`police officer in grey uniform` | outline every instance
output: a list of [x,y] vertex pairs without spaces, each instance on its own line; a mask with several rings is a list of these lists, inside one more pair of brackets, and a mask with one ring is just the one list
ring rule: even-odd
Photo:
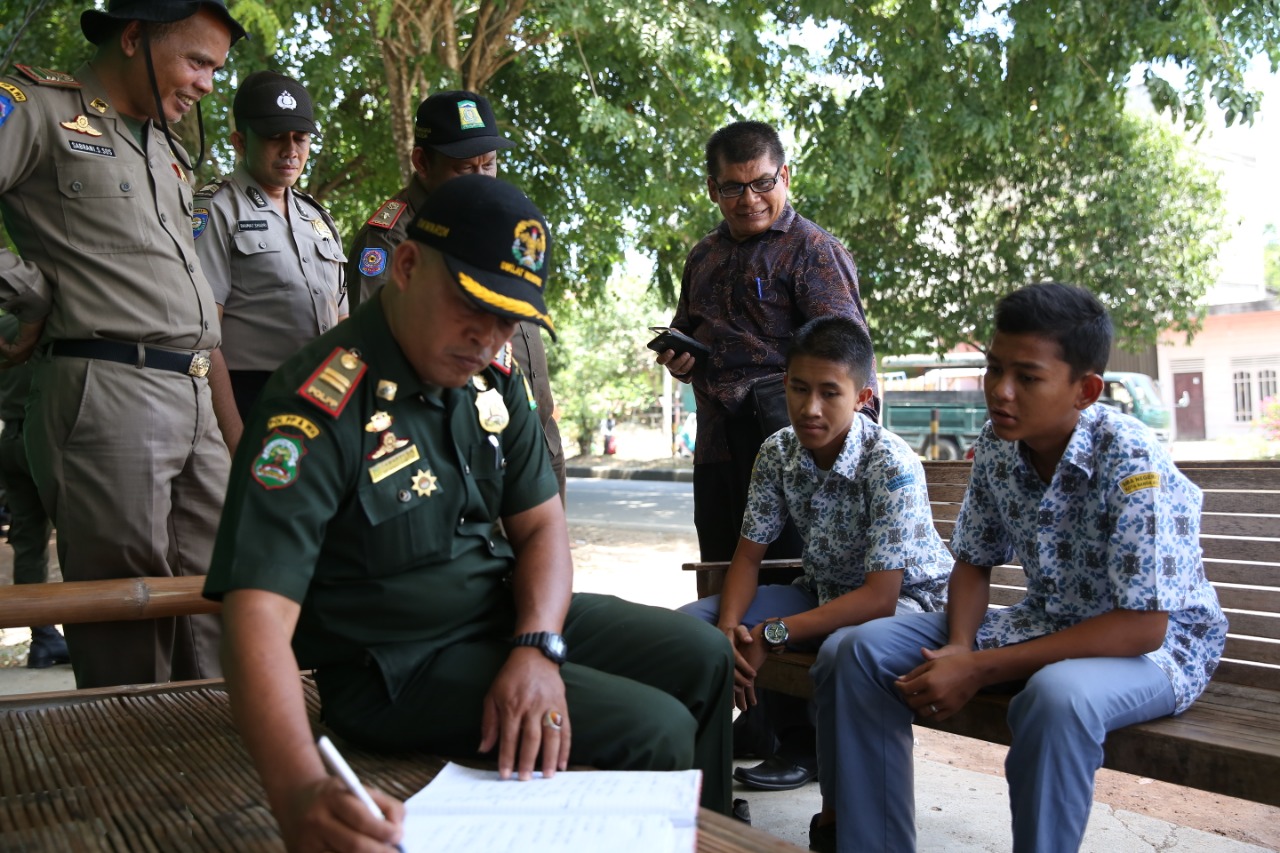
[[[111,0],[106,11],[88,10],[81,17],[81,29],[98,50],[74,75],[27,66],[0,82],[0,210],[18,252],[0,251],[0,306],[20,317],[22,328],[3,349],[10,360],[23,359],[40,337],[25,429],[28,456],[42,501],[58,530],[59,562],[66,580],[203,574],[207,568],[230,462],[215,421],[207,375],[210,351],[220,343],[214,298],[200,269],[190,228],[192,193],[187,156],[161,128],[189,113],[211,88],[234,40],[245,34],[219,0]],[[218,676],[219,622],[213,616],[65,626],[78,687],[91,687]]]
[[237,411],[219,410],[218,417],[228,444],[234,451],[243,421],[272,371],[305,344],[346,318],[345,260],[335,223],[323,206],[294,187],[307,163],[312,135],[318,133],[308,92],[299,82],[271,70],[250,74],[239,87],[232,105],[236,128],[230,139],[239,159],[233,172],[208,184],[196,192],[192,222],[197,251],[219,307],[222,324],[222,350]]
[[234,715],[290,849],[335,848],[328,840],[362,834],[387,844],[399,836],[400,804],[378,795],[385,821],[366,813],[323,768],[307,720],[297,669],[314,667],[326,723],[344,738],[369,748],[462,755],[495,752],[500,774],[555,773],[571,762],[609,769],[702,769],[702,805],[728,812],[732,652],[715,627],[675,612],[598,595],[574,594],[566,523],[536,418],[527,407],[521,379],[489,361],[523,317],[551,328],[543,296],[551,263],[551,245],[542,215],[514,186],[474,175],[449,182],[427,199],[392,260],[393,281],[337,328],[308,345],[274,374],[250,418],[236,460],[205,595],[223,600],[227,631],[224,659]]
[[[415,117],[415,146],[411,155],[414,172],[409,184],[381,205],[354,239],[348,267],[348,279],[359,300],[367,299],[389,280],[388,264],[395,247],[405,239],[406,230],[429,193],[450,179],[469,174],[497,176],[498,150],[514,147],[514,143],[498,134],[496,118],[487,98],[468,91],[458,90],[435,93],[421,102]],[[536,323],[521,323],[511,340],[511,355],[530,384],[529,404],[538,412],[563,502],[565,491],[565,461],[561,437],[553,415],[555,405],[550,386],[545,346]]]

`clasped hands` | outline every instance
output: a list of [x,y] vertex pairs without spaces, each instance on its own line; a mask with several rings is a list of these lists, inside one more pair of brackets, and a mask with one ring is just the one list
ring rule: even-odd
[[735,663],[734,692],[734,704],[739,710],[744,711],[758,703],[754,688],[754,680],[770,649],[762,635],[764,621],[750,629],[741,624],[730,627],[721,627],[722,631],[729,640],[734,649]]
[[935,650],[921,648],[924,662],[896,680],[895,686],[902,694],[907,704],[922,719],[943,720],[962,709],[983,685],[980,678],[976,654],[971,648],[952,643]]

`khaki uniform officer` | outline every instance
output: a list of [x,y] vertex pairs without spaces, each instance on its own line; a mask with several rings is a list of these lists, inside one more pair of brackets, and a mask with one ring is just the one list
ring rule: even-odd
[[[192,194],[184,158],[156,122],[178,120],[212,89],[212,76],[241,30],[219,0],[201,3],[113,0],[107,12],[85,11],[80,25],[98,52],[72,76],[30,67],[0,82],[0,211],[19,254],[0,250],[0,304],[23,321],[19,342],[33,341],[43,327],[43,345],[36,361],[25,432],[33,476],[56,528],[61,569],[67,580],[202,574],[207,567],[228,472],[228,456],[214,420],[208,380],[209,351],[219,344],[219,323],[212,294],[200,268],[190,230]],[[65,626],[80,688],[217,676],[218,620],[211,617]]]
[[199,257],[220,309],[223,337],[221,350],[228,370],[237,412],[219,411],[219,420],[229,445],[238,441],[241,423],[273,370],[310,340],[332,328],[347,315],[344,261],[335,221],[313,198],[293,188],[307,162],[312,134],[316,133],[311,100],[303,85],[277,72],[263,71],[249,75],[239,87],[232,106],[237,130],[230,136],[240,161],[232,174],[212,182],[196,192],[192,225]]
[[[414,172],[409,185],[381,205],[355,238],[348,266],[348,279],[360,299],[367,299],[390,279],[388,264],[393,251],[405,238],[406,231],[428,195],[446,181],[467,174],[497,176],[497,150],[514,147],[512,142],[499,135],[496,118],[487,99],[477,94],[460,90],[437,93],[422,101],[415,116],[415,147],[412,153]],[[536,323],[521,323],[511,342],[511,357],[519,365],[529,383],[529,405],[537,410],[563,501],[565,492],[565,463],[561,437],[553,413],[555,405],[550,386],[545,346]]]
[[572,762],[613,769],[703,769],[703,805],[728,810],[732,660],[727,641],[715,628],[679,613],[571,591],[572,571],[565,519],[537,422],[518,376],[490,364],[522,316],[551,329],[542,293],[551,261],[544,217],[516,188],[495,179],[470,176],[449,182],[427,199],[392,260],[393,281],[342,324],[286,362],[269,382],[249,421],[236,460],[205,595],[223,600],[227,632],[224,657],[234,716],[261,775],[289,849],[314,849],[308,833],[335,823],[386,842],[396,838],[402,810],[387,797],[379,800],[387,822],[351,807],[350,795],[325,773],[310,732],[297,674],[299,666],[316,669],[325,720],[344,738],[373,749],[487,753],[496,748],[499,771],[527,778],[536,767],[550,774]]

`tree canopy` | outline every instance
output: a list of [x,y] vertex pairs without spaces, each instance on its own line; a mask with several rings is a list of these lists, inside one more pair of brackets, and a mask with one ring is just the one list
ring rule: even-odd
[[[331,208],[348,235],[405,180],[413,109],[432,90],[469,87],[489,96],[515,149],[502,153],[501,174],[526,189],[552,221],[559,246],[552,298],[561,326],[609,295],[605,283],[629,246],[653,259],[653,288],[671,303],[687,249],[719,219],[705,192],[702,147],[714,128],[743,117],[774,121],[791,140],[796,209],[845,240],[862,269],[868,315],[884,355],[982,338],[992,302],[1001,292],[1039,277],[1067,278],[1098,290],[1135,343],[1150,342],[1163,327],[1194,328],[1219,236],[1220,208],[1213,181],[1187,157],[1176,135],[1124,114],[1131,84],[1140,82],[1171,125],[1201,125],[1215,104],[1227,122],[1250,121],[1262,105],[1244,81],[1244,67],[1258,54],[1280,62],[1280,20],[1274,0],[1120,3],[1109,0],[888,0],[865,4],[820,0],[683,2],[679,0],[385,0],[231,0],[230,7],[254,36],[234,49],[223,88],[205,100],[207,132],[217,144],[200,178],[230,166],[227,115],[235,80],[266,66],[300,77],[314,95],[322,134],[314,148],[306,187]],[[16,10],[0,31],[0,47],[16,61],[71,69],[90,54],[77,25],[85,0],[9,0]],[[195,127],[180,128],[192,150]]]

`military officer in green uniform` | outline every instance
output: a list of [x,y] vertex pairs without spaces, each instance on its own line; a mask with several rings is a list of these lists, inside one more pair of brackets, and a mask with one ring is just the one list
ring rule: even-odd
[[239,162],[228,176],[212,181],[195,194],[192,222],[197,251],[219,308],[223,328],[220,353],[228,371],[234,402],[214,400],[224,439],[234,452],[245,418],[272,371],[305,344],[346,318],[345,261],[335,222],[317,201],[294,187],[307,163],[312,135],[317,133],[310,94],[298,81],[273,71],[258,71],[243,79],[232,103],[236,129],[230,137]]
[[297,669],[315,667],[325,721],[343,737],[370,748],[471,755],[495,752],[500,773],[527,779],[536,768],[549,775],[573,762],[611,769],[702,769],[704,806],[726,812],[729,802],[731,651],[719,631],[667,610],[571,591],[572,569],[565,519],[540,433],[517,372],[490,363],[522,318],[553,330],[542,296],[551,260],[545,219],[519,190],[497,179],[469,176],[450,181],[424,201],[391,262],[392,282],[342,324],[287,361],[270,380],[249,421],[236,460],[205,595],[224,602],[224,660],[234,715],[289,845],[342,850],[354,833],[390,843],[399,835],[400,805],[379,796],[387,821],[373,819],[325,772],[307,721]]
[[[209,352],[219,344],[219,317],[192,240],[188,157],[163,129],[188,114],[209,91],[233,41],[244,34],[221,0],[111,0],[105,11],[84,11],[80,27],[97,52],[72,75],[26,66],[0,82],[0,211],[18,253],[0,249],[0,305],[23,321],[17,336],[2,349],[11,360],[25,358],[39,339],[24,434],[34,479],[57,530],[60,566],[66,580],[202,574],[207,567],[230,464],[214,419],[208,379]],[[218,676],[216,616],[65,626],[78,687],[91,687]]]
[[[498,150],[510,148],[515,144],[499,134],[496,117],[488,100],[473,92],[458,90],[435,93],[422,101],[415,116],[415,146],[410,157],[414,171],[409,184],[380,206],[354,239],[347,272],[348,280],[358,299],[367,299],[390,279],[388,264],[395,247],[405,239],[406,230],[427,196],[446,181],[467,174],[497,176]],[[512,337],[509,358],[519,364],[530,387],[529,404],[537,408],[562,500],[565,495],[565,462],[561,436],[553,415],[555,404],[550,385],[546,351],[537,324],[522,321]]]

